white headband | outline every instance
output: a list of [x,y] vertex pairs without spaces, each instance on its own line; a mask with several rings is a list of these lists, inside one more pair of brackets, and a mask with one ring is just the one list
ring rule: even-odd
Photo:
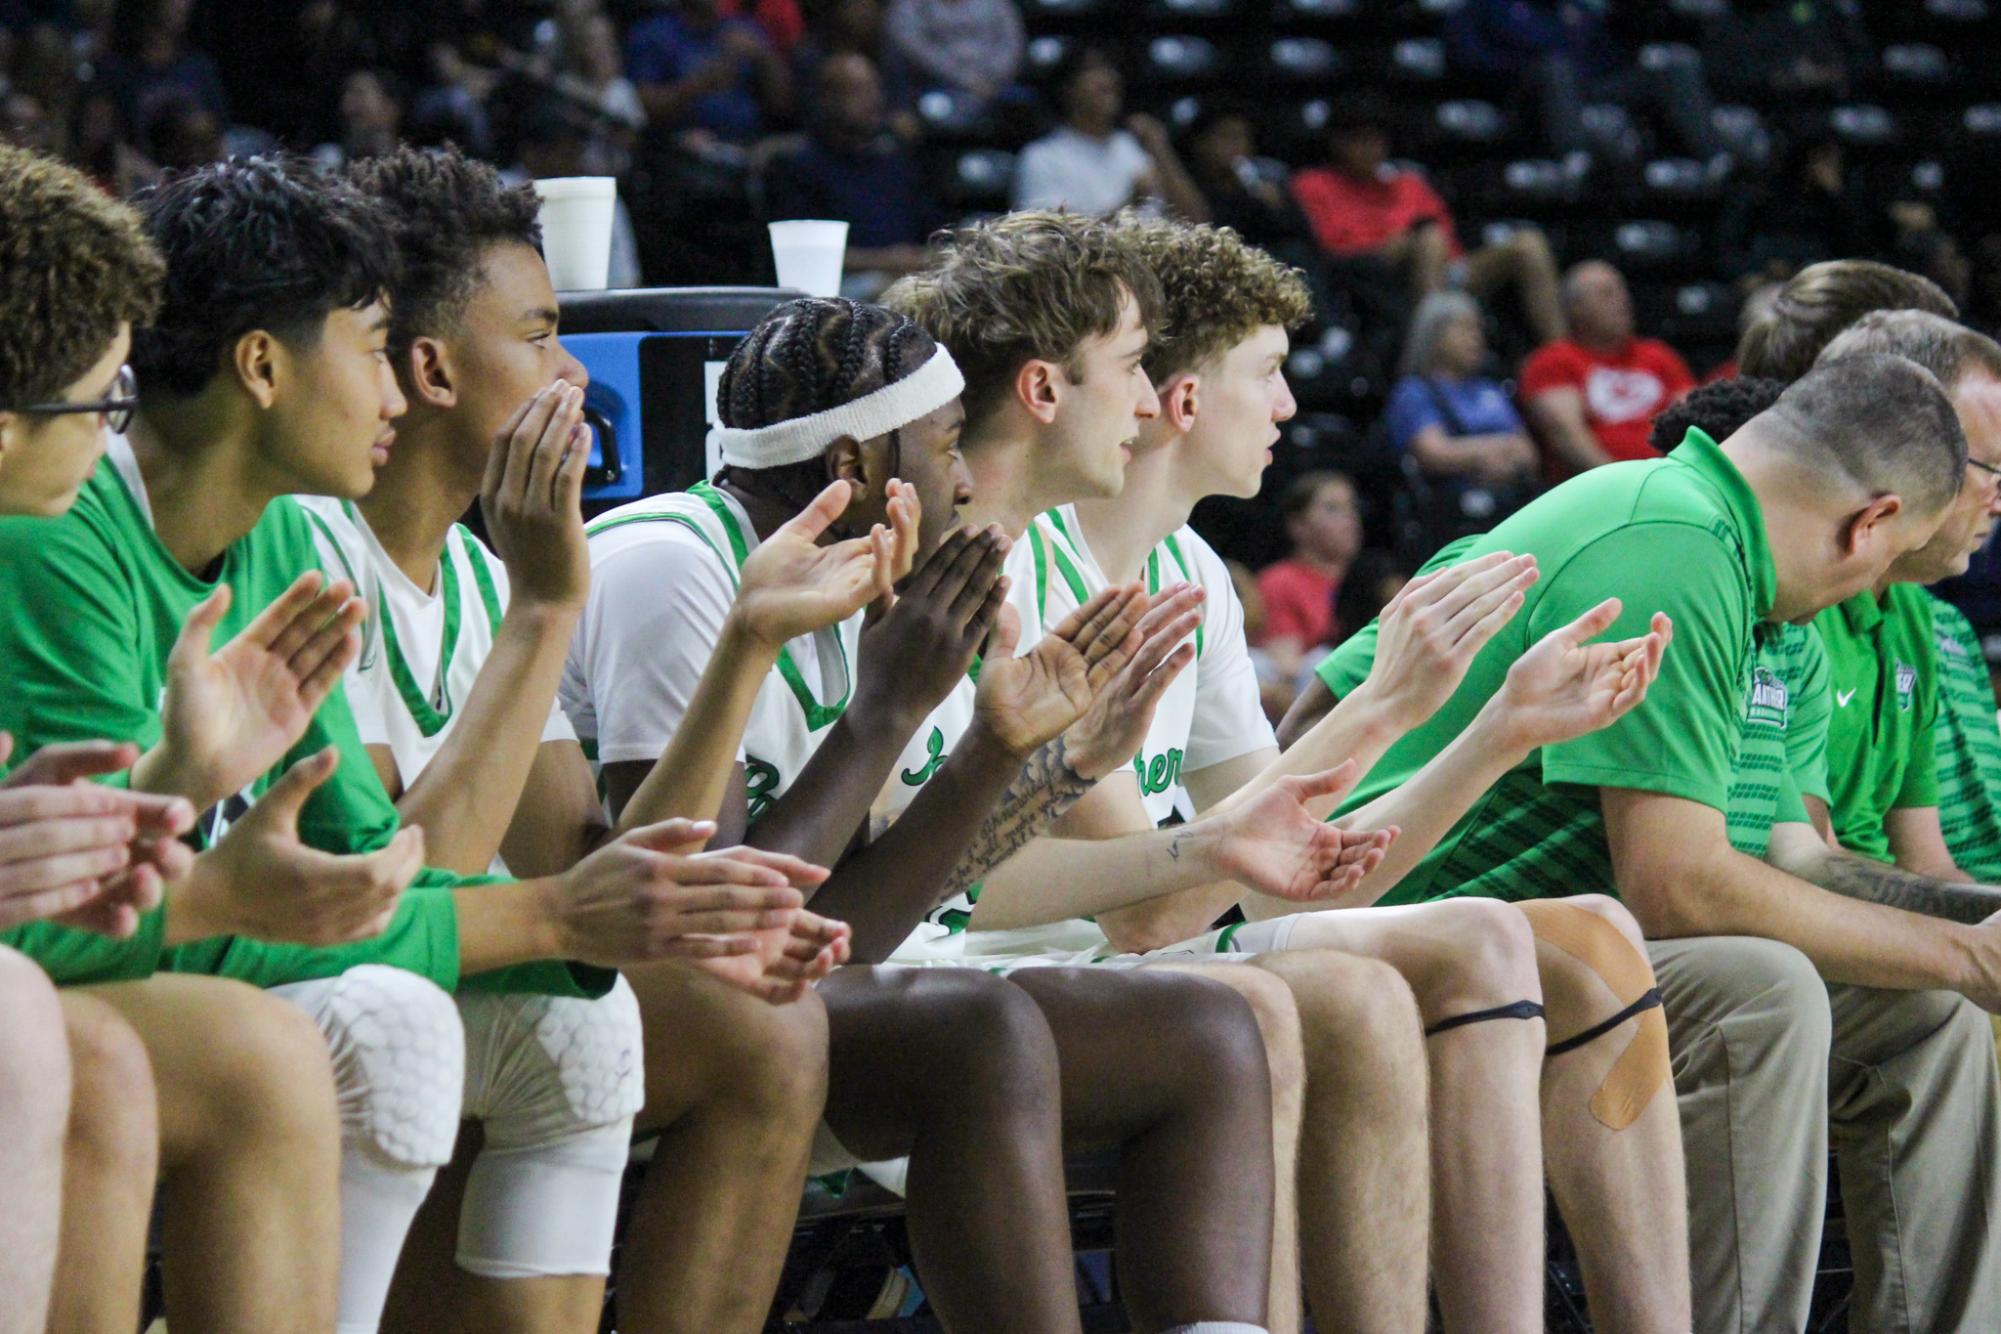
[[946,405],[964,391],[963,375],[942,343],[931,357],[913,374],[838,407],[754,430],[714,426],[707,439],[726,464],[749,468],[770,468],[806,461],[820,456],[834,440],[847,436],[859,441],[875,438],[908,424]]

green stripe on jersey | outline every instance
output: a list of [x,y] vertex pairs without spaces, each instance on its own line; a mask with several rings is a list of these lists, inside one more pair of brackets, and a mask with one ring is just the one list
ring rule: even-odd
[[1931,599],[1937,650],[1940,706],[1935,732],[1941,830],[1955,864],[1984,884],[2001,880],[2001,763],[2001,726],[1997,726],[1995,693],[1977,636],[1964,615],[1942,599]]

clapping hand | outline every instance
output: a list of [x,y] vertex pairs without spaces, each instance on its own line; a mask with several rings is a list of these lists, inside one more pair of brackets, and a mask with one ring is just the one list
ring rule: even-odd
[[819,539],[842,514],[850,501],[851,485],[845,479],[829,484],[807,508],[760,543],[743,564],[733,614],[756,641],[774,650],[791,640],[845,620],[879,599],[893,603],[895,584],[908,575],[914,562],[921,506],[915,488],[894,478],[887,484],[889,529],[878,523],[866,536],[823,545]]
[[1012,607],[1003,607],[986,647],[975,700],[976,720],[1012,754],[1023,761],[1082,717],[1098,695],[1129,662],[1141,643],[1137,630],[1146,599],[1137,584],[1104,589],[1064,619],[1022,657],[1013,656],[1019,633],[1019,618]]
[[1143,745],[1161,697],[1183,670],[1195,660],[1195,645],[1189,641],[1199,623],[1206,594],[1200,585],[1184,583],[1170,586],[1154,596],[1137,625],[1138,647],[1092,700],[1084,715],[1065,733],[1066,757],[1073,771],[1086,780],[1098,779],[1128,765]]
[[1335,898],[1358,887],[1381,863],[1388,848],[1399,832],[1396,827],[1371,831],[1348,831],[1315,815],[1311,804],[1340,799],[1360,777],[1352,760],[1319,774],[1281,778],[1256,796],[1225,806],[1190,829],[1214,821],[1222,838],[1217,855],[1225,874],[1255,890],[1296,903]]
[[305,573],[221,649],[211,651],[212,638],[230,604],[232,592],[226,583],[191,611],[168,658],[161,741],[136,766],[147,790],[179,793],[203,811],[275,766],[300,737],[359,649],[356,632],[366,609],[346,580],[328,584],[318,571]]
[[1533,556],[1495,552],[1412,579],[1385,608],[1379,619],[1377,648],[1370,675],[1358,692],[1374,696],[1402,731],[1417,727],[1439,709],[1459,686],[1476,655],[1522,607],[1526,590],[1539,577]]
[[1617,642],[1587,643],[1610,626],[1621,612],[1620,599],[1610,598],[1540,640],[1516,661],[1496,699],[1515,744],[1526,749],[1552,744],[1604,728],[1641,704],[1657,675],[1672,635],[1672,621],[1663,613],[1654,614],[1649,633]]

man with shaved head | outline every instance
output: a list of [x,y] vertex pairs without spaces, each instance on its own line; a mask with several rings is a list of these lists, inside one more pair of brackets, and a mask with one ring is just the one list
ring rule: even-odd
[[1654,415],[1695,384],[1685,360],[1663,341],[1636,336],[1631,298],[1621,273],[1609,263],[1593,260],[1573,265],[1564,275],[1562,296],[1571,334],[1537,349],[1522,366],[1520,391],[1530,422],[1549,452],[1552,474],[1559,479],[1609,462],[1658,456],[1647,440]]

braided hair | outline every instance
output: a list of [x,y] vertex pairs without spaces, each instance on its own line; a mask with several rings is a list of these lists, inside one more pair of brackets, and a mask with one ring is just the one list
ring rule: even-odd
[[[758,429],[842,406],[908,376],[928,361],[937,347],[934,339],[916,322],[881,306],[837,298],[801,298],[777,307],[754,327],[731,356],[718,385],[718,412],[724,427]],[[766,469],[727,466],[719,476],[744,489],[802,510],[827,483],[826,467],[820,459]],[[890,432],[892,474],[902,465],[900,431]]]

